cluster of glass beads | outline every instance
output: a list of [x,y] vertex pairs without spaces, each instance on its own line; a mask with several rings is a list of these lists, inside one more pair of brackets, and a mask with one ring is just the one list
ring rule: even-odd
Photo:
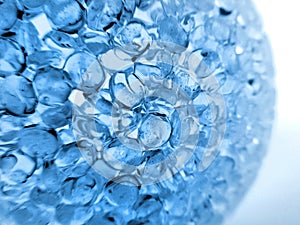
[[[273,70],[270,49],[257,13],[250,0],[203,0],[199,1],[175,0],[0,0],[0,220],[5,224],[30,224],[34,225],[59,224],[118,225],[161,224],[214,225],[221,224],[226,214],[235,207],[255,177],[265,151],[272,125],[274,100]],[[170,102],[162,98],[149,96],[137,104],[133,102],[138,94],[131,89],[136,86],[130,83],[140,74],[171,80],[192,100],[197,114],[198,128],[195,152],[184,166],[170,178],[150,185],[123,185],[106,178],[93,169],[82,155],[73,133],[74,129],[72,114],[75,93],[82,92],[80,85],[84,75],[94,62],[98,62],[101,71],[101,57],[117,48],[127,47],[124,51],[136,60],[154,41],[171,44],[161,47],[160,62],[155,65],[147,65],[136,61],[133,66],[121,71],[112,70],[106,87],[89,87],[84,91],[90,94],[97,90],[97,114],[93,117],[101,144],[120,160],[135,166],[156,164],[169,157],[180,136],[196,135],[189,129],[181,129],[178,120],[178,113]],[[224,99],[226,128],[222,141],[213,160],[203,168],[206,159],[205,154],[214,130],[211,106],[203,96],[207,90],[174,65],[172,57],[187,49],[198,57],[208,71],[200,69],[204,77],[213,76],[219,84],[214,88],[221,92]],[[115,113],[138,131],[138,143],[125,141],[116,134],[109,123],[115,100],[126,107],[126,114]],[[137,146],[143,146],[147,151],[134,152]],[[129,88],[132,96],[127,96]],[[154,83],[150,90],[155,89]]]

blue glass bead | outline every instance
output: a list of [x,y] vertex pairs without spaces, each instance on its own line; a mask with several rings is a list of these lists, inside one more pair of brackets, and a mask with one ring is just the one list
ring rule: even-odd
[[2,50],[0,54],[1,63],[0,66],[0,72],[1,76],[6,75],[12,74],[20,71],[25,60],[24,58],[24,54],[22,51],[20,46],[15,42],[11,40],[3,39],[0,36],[0,47]]
[[111,1],[106,0],[104,1],[92,1],[88,4],[87,13],[87,23],[90,28],[96,30],[106,30],[108,29],[115,24],[118,23],[118,17],[119,17],[123,7],[123,4],[121,0]]
[[40,116],[43,121],[48,127],[53,128],[57,128],[62,127],[68,124],[68,119],[70,119],[71,115],[71,111],[72,107],[71,103],[66,102],[64,105],[57,105],[53,107],[47,107],[44,112],[42,112]]
[[60,193],[50,191],[46,189],[46,190],[41,189],[38,187],[34,187],[31,192],[30,197],[30,198],[34,203],[39,205],[43,204],[48,206],[48,205],[52,206],[52,205],[56,206],[61,200],[61,196]]
[[44,157],[48,155],[53,155],[57,149],[58,147],[58,143],[56,137],[50,133],[45,130],[40,129],[36,128],[27,128],[20,131],[19,134],[18,147],[25,153],[32,157]]
[[40,103],[42,104],[49,105],[61,104],[67,101],[69,95],[71,91],[71,86],[67,78],[67,73],[64,71],[49,67],[50,68],[43,69],[37,72],[37,73],[34,79],[33,84],[34,87]]
[[45,3],[45,13],[46,13],[48,17],[54,25],[57,28],[67,32],[73,32],[79,30],[79,29],[83,24],[82,20],[83,18],[83,12],[81,8],[79,3],[77,1],[67,0],[57,2],[57,1],[50,0]]
[[1,2],[0,8],[1,14],[0,21],[0,33],[2,33],[6,30],[12,27],[15,22],[16,22],[17,18],[17,7],[15,2],[13,1],[8,0],[8,1]]
[[1,95],[1,104],[3,108],[4,108],[11,113],[17,115],[21,116],[27,114],[34,113],[37,101],[37,100],[31,83],[23,77],[19,76],[12,75],[8,77],[3,81],[3,87],[5,88],[0,91]]
[[274,74],[270,46],[257,12],[251,0],[204,0],[198,1],[174,0],[49,0],[0,0],[0,219],[3,224],[29,224],[36,225],[53,224],[72,225],[77,224],[150,225],[154,224],[215,225],[222,224],[227,215],[234,209],[251,185],[258,171],[267,148],[273,121],[274,107]]

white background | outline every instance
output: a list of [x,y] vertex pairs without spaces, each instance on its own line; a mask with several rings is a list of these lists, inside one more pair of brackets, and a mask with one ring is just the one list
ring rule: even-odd
[[256,181],[238,208],[227,220],[226,225],[300,225],[300,100],[300,5],[298,0],[255,0],[257,8],[263,18],[265,29],[269,36],[273,49],[276,70],[277,88],[278,92],[277,101],[277,115],[273,137],[268,154],[265,159]]

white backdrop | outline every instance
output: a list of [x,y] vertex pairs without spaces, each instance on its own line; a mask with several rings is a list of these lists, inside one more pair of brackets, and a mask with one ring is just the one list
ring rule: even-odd
[[277,100],[277,116],[270,148],[256,181],[239,207],[227,220],[226,225],[300,225],[300,100],[300,7],[300,2],[296,0],[287,0],[283,1],[275,0],[255,0],[257,8],[263,18],[265,29],[269,36],[273,49],[276,70],[278,95]]

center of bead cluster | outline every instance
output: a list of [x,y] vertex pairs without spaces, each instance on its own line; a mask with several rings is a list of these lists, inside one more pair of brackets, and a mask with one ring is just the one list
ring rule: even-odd
[[[161,77],[161,71],[159,67],[151,65],[137,63],[132,66],[122,71],[117,72],[111,76],[107,76],[111,94],[111,99],[107,99],[112,105],[111,115],[112,121],[112,132],[127,151],[127,155],[135,155],[135,158],[142,158],[147,156],[149,160],[151,159],[152,163],[159,163],[164,160],[167,156],[177,148],[180,141],[181,133],[181,117],[185,119],[190,116],[197,117],[196,114],[190,115],[184,115],[182,109],[186,107],[191,107],[192,113],[192,101],[188,95],[169,77]],[[99,105],[98,109],[101,110],[103,104]],[[153,151],[146,155],[145,151]],[[119,159],[123,161],[126,157]],[[107,124],[108,128],[111,125]]]
[[[174,48],[174,44],[158,42],[149,43],[145,42],[137,46],[127,45],[109,51],[96,61],[87,69],[77,90],[80,94],[74,98],[73,117],[73,130],[82,153],[91,166],[104,176],[117,182],[120,177],[135,178],[135,185],[155,183],[173,176],[189,161],[196,148],[198,152],[204,152],[203,168],[207,167],[212,161],[216,153],[216,147],[220,142],[224,126],[222,121],[224,110],[222,96],[218,93],[217,82],[210,74],[206,63],[198,59],[197,52],[193,53],[178,48]],[[204,136],[199,140],[200,130]],[[212,128],[218,132],[211,132]]]
[[120,139],[124,140],[125,138],[124,144],[130,143],[130,140],[135,140],[134,144],[127,146],[139,150],[155,150],[162,147],[169,139],[171,135],[172,131],[172,126],[173,122],[171,118],[174,112],[174,111],[168,103],[162,99],[154,97],[149,97],[143,99],[137,104],[133,106],[131,110],[126,110],[120,119],[118,120],[126,130],[123,138],[121,135]]
[[148,115],[141,125],[140,130],[139,128],[140,138],[143,144],[149,148],[157,148],[161,146],[163,144],[169,139],[171,132],[171,127],[169,121],[160,116],[158,116]]

